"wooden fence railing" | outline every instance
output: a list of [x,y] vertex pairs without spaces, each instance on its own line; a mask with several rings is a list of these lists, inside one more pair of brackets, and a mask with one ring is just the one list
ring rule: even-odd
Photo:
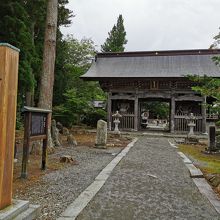
[[[189,129],[188,125],[189,121],[187,120],[185,115],[175,115],[175,122],[174,120],[175,131],[178,131],[185,132],[189,131]],[[198,114],[197,115],[193,115],[196,117],[195,122],[196,125],[194,131],[197,132],[202,132],[202,116]]]
[[[119,129],[127,130],[131,130],[134,129],[134,121],[135,115],[133,114],[123,114],[122,118],[120,120]],[[112,129],[114,129],[114,125],[113,120],[114,120],[112,117],[112,123],[111,121]]]
[[208,114],[206,115],[206,119],[211,120],[218,120],[219,116],[220,115],[216,114],[212,113],[214,114]]

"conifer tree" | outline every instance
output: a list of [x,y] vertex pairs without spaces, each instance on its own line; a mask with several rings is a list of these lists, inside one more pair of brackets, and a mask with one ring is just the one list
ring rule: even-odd
[[122,15],[119,15],[118,19],[117,20],[117,24],[113,26],[112,30],[107,34],[109,35],[108,37],[103,45],[101,45],[101,51],[104,52],[123,52],[125,49],[124,45],[127,43],[126,34],[126,33],[123,22],[124,22]]

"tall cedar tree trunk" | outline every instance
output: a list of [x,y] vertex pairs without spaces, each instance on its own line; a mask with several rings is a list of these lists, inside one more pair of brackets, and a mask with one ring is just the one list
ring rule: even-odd
[[[56,39],[57,29],[58,7],[58,0],[48,0],[47,11],[46,25],[45,32],[44,44],[43,61],[43,66],[41,79],[40,86],[40,91],[38,107],[52,110],[53,89],[54,81],[54,69],[55,65],[56,49]],[[49,130],[48,147],[51,148],[53,147],[53,143],[51,137],[51,130]],[[51,126],[51,116],[50,114],[49,127],[50,128]]]

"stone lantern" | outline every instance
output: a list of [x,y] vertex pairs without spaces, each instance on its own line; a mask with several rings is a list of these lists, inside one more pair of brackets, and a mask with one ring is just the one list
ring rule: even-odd
[[198,139],[197,139],[195,134],[194,133],[194,129],[196,125],[195,121],[196,119],[196,118],[193,113],[190,113],[189,115],[185,117],[187,121],[188,124],[187,124],[189,128],[189,132],[186,139],[186,143],[190,144],[194,144],[198,143]]
[[188,122],[189,121],[188,125],[189,129],[188,137],[194,136],[194,129],[196,125],[195,122],[196,117],[195,117],[193,113],[190,113],[188,117],[187,115]]
[[111,116],[114,118],[113,124],[114,122],[115,125],[114,132],[118,134],[120,134],[119,128],[118,127],[120,123],[120,120],[119,120],[122,116],[123,115],[119,114],[119,111],[115,111],[117,112]]

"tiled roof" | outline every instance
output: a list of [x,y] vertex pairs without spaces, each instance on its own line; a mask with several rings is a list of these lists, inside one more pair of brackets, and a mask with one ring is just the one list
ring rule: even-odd
[[111,53],[98,53],[95,60],[92,64],[90,69],[81,78],[93,80],[94,79],[98,80],[102,78],[148,78],[157,77],[161,78],[165,77],[184,77],[185,75],[192,74],[203,76],[204,74],[209,76],[216,77],[220,77],[220,68],[212,61],[212,57],[220,55],[220,50],[183,50],[179,51],[162,51],[140,52]]

